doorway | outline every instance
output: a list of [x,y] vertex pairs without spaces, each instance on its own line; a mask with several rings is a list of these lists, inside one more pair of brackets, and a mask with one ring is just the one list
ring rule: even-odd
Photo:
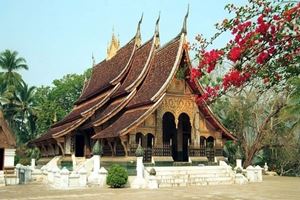
[[189,155],[188,154],[189,148],[189,144],[191,140],[191,128],[190,119],[188,115],[184,113],[183,113],[179,115],[179,116],[177,136],[178,146],[178,152],[177,161],[188,162]]
[[3,170],[4,166],[4,149],[1,148],[0,151],[0,171]]
[[173,114],[169,112],[166,112],[163,116],[162,125],[163,123],[163,144],[164,148],[170,148],[171,145],[171,151],[173,160],[176,161],[177,161],[177,131],[175,122],[175,118]]
[[75,156],[78,157],[84,157],[84,153],[85,143],[84,136],[82,135],[76,135],[75,142]]

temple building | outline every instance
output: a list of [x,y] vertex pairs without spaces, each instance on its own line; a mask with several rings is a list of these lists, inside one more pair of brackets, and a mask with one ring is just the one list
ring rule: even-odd
[[195,96],[203,94],[203,88],[197,81],[193,82],[188,78],[191,67],[188,49],[186,48],[187,40],[186,16],[181,30],[175,37],[161,46],[159,35],[159,17],[156,23],[154,33],[150,39],[143,43],[141,38],[140,27],[142,19],[139,21],[136,33],[128,43],[121,47],[118,39],[113,35],[111,44],[107,47],[107,58],[94,66],[91,77],[85,84],[79,99],[75,103],[74,108],[65,118],[51,126],[48,132],[31,142],[40,149],[42,156],[51,157],[57,155],[81,157],[92,157],[92,147],[96,140],[100,140],[103,147],[103,157],[123,159],[133,156],[139,143],[145,148],[144,162],[153,162],[166,159],[176,162],[191,162],[203,159],[213,161],[222,156],[223,145],[228,140],[236,139],[220,122],[212,112],[208,105],[204,104],[199,106],[195,102]]
[[[13,133],[9,127],[8,124],[4,118],[3,113],[0,109],[0,171],[3,171],[10,168],[14,168],[14,159],[16,148],[16,141]],[[1,180],[1,176],[0,178]]]

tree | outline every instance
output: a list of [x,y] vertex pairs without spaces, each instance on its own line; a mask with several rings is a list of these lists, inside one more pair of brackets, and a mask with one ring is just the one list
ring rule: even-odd
[[[290,85],[288,80],[300,74],[300,3],[294,2],[286,2],[282,0],[268,1],[270,0],[249,0],[248,4],[244,6],[238,7],[231,4],[227,5],[226,9],[233,14],[233,18],[224,20],[216,25],[217,33],[208,41],[200,35],[197,36],[198,45],[193,47],[196,52],[199,63],[197,67],[191,70],[190,77],[191,81],[199,81],[206,84],[203,93],[197,97],[197,104],[212,103],[223,94],[237,96],[242,92],[252,90],[249,88],[255,88],[255,96],[260,97],[254,101],[260,102],[271,110],[266,111],[264,107],[261,108],[263,112],[257,112],[258,116],[248,115],[250,124],[247,126],[256,125],[256,129],[253,129],[255,137],[250,148],[246,146],[245,137],[239,137],[239,142],[243,144],[242,146],[245,156],[245,166],[249,165],[254,157],[262,147],[263,141],[267,136],[269,131],[272,130],[272,122],[284,107],[286,102],[282,101],[284,97],[289,90]],[[223,48],[218,49],[206,50],[211,44],[224,33],[231,32],[233,39],[228,42]],[[213,79],[214,74],[219,68],[225,66],[228,71],[223,73],[222,77]],[[265,93],[270,95],[270,91],[275,91],[271,97],[277,97],[269,101],[264,101],[263,97]],[[235,120],[243,119],[244,115]]]
[[37,88],[35,95],[35,99],[39,109],[37,113],[37,133],[41,134],[48,130],[52,124],[60,120],[70,112],[72,108],[74,103],[78,98],[81,93],[85,80],[89,78],[91,74],[91,69],[89,69],[83,73],[85,74],[80,75],[74,74],[70,74],[65,76],[61,79],[55,80],[53,82],[53,87],[44,87],[44,86]]
[[34,138],[36,130],[35,124],[36,118],[36,110],[37,110],[34,99],[35,87],[29,87],[23,80],[17,87],[14,92],[12,97],[9,98],[9,100],[3,103],[3,108],[6,114],[6,116],[11,126],[16,132],[18,137],[18,141],[22,143],[26,142],[31,139]]
[[271,143],[270,139],[274,134],[276,128],[274,124],[277,124],[277,117],[282,106],[286,100],[278,97],[271,92],[263,95],[264,96],[257,96],[255,91],[243,90],[240,94],[233,97],[227,98],[222,98],[216,101],[213,106],[214,112],[218,114],[218,115],[225,125],[227,127],[233,132],[234,132],[238,140],[238,145],[242,147],[244,156],[243,154],[244,166],[246,167],[252,163],[253,159],[257,154],[260,151],[267,145]]
[[3,80],[1,87],[15,86],[21,83],[22,79],[20,74],[16,72],[17,70],[24,69],[28,70],[28,67],[26,63],[26,60],[22,57],[18,57],[18,52],[16,51],[4,50],[0,55],[0,68],[5,71],[4,72],[0,72],[1,79]]
[[[192,70],[190,77],[192,80],[204,77],[208,75],[217,69],[219,65],[227,65],[229,70],[219,81],[208,83],[205,94],[199,97],[198,101],[211,101],[216,97],[228,92],[229,90],[243,87],[250,83],[255,85],[262,92],[276,85],[276,89],[281,90],[285,87],[289,78],[300,75],[300,3],[292,2],[286,2],[282,0],[268,1],[270,0],[249,0],[249,4],[244,6],[238,7],[230,4],[225,7],[231,13],[235,16],[230,19],[224,19],[222,23],[218,23],[216,27],[218,31],[210,40],[206,40],[200,35],[196,37],[199,45],[194,47],[197,52],[199,63],[198,67]],[[225,32],[231,32],[233,39],[228,42],[223,48],[218,49],[206,50],[208,46],[212,43]]]

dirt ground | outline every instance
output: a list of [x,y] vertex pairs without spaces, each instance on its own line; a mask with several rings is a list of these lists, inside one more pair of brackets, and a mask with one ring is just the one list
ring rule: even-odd
[[276,199],[285,200],[300,199],[300,178],[286,177],[264,177],[264,181],[261,183],[252,183],[244,185],[230,185],[208,186],[179,187],[175,188],[163,188],[156,190],[137,190],[126,188],[122,189],[98,188],[95,187],[83,189],[61,190],[54,189],[44,184],[33,183],[25,185],[10,186],[4,187],[0,187],[0,199],[7,199],[11,200],[18,199],[33,199],[31,200],[41,199],[45,200],[52,199],[70,199],[74,200],[78,199],[83,200],[88,199],[115,200],[156,200],[181,199],[179,200],[188,199],[209,199],[220,200],[218,199],[227,200],[246,200],[244,199],[259,200]]

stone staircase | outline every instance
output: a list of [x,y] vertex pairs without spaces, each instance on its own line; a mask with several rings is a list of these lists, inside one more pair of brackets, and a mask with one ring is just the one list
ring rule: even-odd
[[[174,187],[181,186],[202,185],[211,185],[230,184],[234,184],[234,174],[230,166],[186,166],[184,167],[153,167],[156,171],[156,178],[160,187]],[[152,167],[146,167],[145,170],[145,178],[148,179],[149,177],[149,172]]]

